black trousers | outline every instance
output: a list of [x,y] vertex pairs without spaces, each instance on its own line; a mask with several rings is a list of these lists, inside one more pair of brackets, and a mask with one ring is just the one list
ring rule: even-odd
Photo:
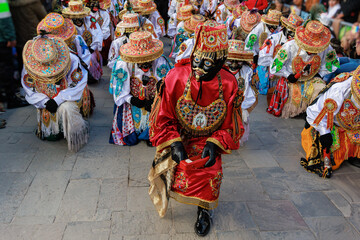
[[15,91],[15,90],[17,86],[16,82],[13,76],[14,74],[14,66],[12,53],[12,49],[8,47],[6,47],[7,42],[0,42],[0,89],[4,90],[6,94],[6,98],[4,99],[0,93],[0,100],[1,102],[8,101],[14,97]]
[[[161,16],[165,21],[165,23],[167,23],[169,19],[169,17],[167,13],[168,12],[168,8],[169,0],[154,0],[154,2],[155,2],[157,6],[157,10],[158,10]],[[167,24],[164,25],[167,27]]]

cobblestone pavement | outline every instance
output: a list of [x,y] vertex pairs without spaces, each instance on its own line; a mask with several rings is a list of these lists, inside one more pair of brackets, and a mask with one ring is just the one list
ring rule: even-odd
[[[168,239],[198,239],[193,230],[196,214],[196,207],[180,204],[172,200],[166,216],[160,220],[148,196],[148,186],[147,175],[156,149],[147,147],[145,143],[130,147],[125,147],[110,145],[108,141],[113,114],[113,97],[108,93],[109,71],[107,70],[101,83],[90,87],[95,94],[97,106],[93,115],[90,119],[91,129],[89,143],[77,153],[68,152],[66,141],[53,142],[41,141],[34,134],[36,123],[36,112],[33,106],[8,111],[0,117],[7,118],[8,126],[0,131],[0,240],[73,240]],[[240,149],[223,157],[224,178],[221,190],[219,207],[215,211],[213,228],[207,239],[341,239],[345,240],[360,239],[360,192],[357,188],[360,184],[360,170],[346,163],[334,173],[333,178],[325,180],[305,171],[299,164],[299,160],[303,153],[300,142],[300,134],[304,121],[297,119],[278,119],[265,112],[266,98],[260,95],[258,106],[251,115],[251,132],[249,141]]]

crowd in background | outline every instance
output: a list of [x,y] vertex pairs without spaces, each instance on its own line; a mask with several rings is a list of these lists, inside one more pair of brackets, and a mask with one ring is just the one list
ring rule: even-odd
[[[26,42],[31,39],[36,35],[36,28],[39,22],[45,17],[47,13],[52,11],[57,1],[45,0],[0,0],[0,4],[6,5],[0,12],[0,113],[5,111],[5,105],[9,109],[28,105],[19,92],[20,85],[20,73],[23,66],[22,61],[22,50]],[[358,59],[360,54],[356,49],[356,45],[360,45],[360,40],[358,36],[360,17],[360,0],[269,0],[269,7],[263,10],[266,11],[270,8],[281,11],[286,18],[292,11],[305,19],[309,16],[309,12],[313,15],[318,15],[321,22],[331,29],[333,37],[331,44],[336,50],[339,57],[343,57],[342,63],[350,62],[357,65],[357,62],[347,60],[344,58]],[[169,0],[155,0],[160,14],[167,23],[169,18],[168,14]],[[0,128],[5,127],[6,122],[2,119]],[[254,2],[259,5],[263,1],[259,1],[248,0],[248,2]]]

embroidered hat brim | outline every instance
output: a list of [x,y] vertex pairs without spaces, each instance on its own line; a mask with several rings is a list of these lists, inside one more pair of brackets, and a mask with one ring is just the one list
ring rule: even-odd
[[267,24],[275,26],[278,26],[280,22],[280,19],[276,19],[270,18],[266,15],[264,15],[261,17],[261,21]]
[[101,0],[103,1],[99,1],[100,9],[106,10],[107,9],[111,6],[111,0]]
[[63,78],[67,74],[69,70],[71,65],[71,61],[69,53],[69,49],[63,39],[56,37],[52,38],[44,37],[37,37],[32,40],[30,40],[25,44],[24,49],[22,54],[25,68],[30,76],[34,79],[44,82],[54,83]]
[[138,8],[139,13],[141,13],[143,15],[149,15],[154,12],[156,11],[157,7],[157,6],[154,2],[150,3],[152,4],[152,6],[147,8],[142,8],[141,6],[137,6]]
[[[254,13],[250,13],[248,10],[241,15],[240,24],[241,27],[243,31],[247,34],[249,34],[253,28],[257,26],[257,25],[261,20],[261,16],[258,12]],[[249,24],[249,22],[253,22],[253,24]]]
[[[305,33],[305,27],[301,26],[298,26],[296,30],[295,36],[295,40],[299,47],[310,53],[319,53],[323,51],[328,48],[329,44],[330,44],[331,36],[330,30],[328,28],[324,27],[323,32],[317,34],[319,35],[315,37],[317,38],[312,38],[312,37]],[[321,24],[320,21],[319,24]]]
[[288,19],[282,16],[281,16],[280,20],[282,25],[284,26],[291,31],[295,32],[297,27],[297,26],[294,25],[290,23]]
[[225,7],[229,10],[232,11],[237,8],[240,3],[238,0],[236,3],[230,3],[229,0],[225,0],[224,3]]
[[205,21],[205,18],[203,17],[202,16],[201,21],[192,24],[191,19],[191,18],[185,21],[184,24],[184,28],[187,32],[192,33],[194,33],[196,28],[198,24]]
[[71,11],[69,7],[62,10],[62,15],[67,18],[74,19],[76,19],[83,18],[90,15],[90,8],[84,6],[83,11],[79,12],[75,12]]
[[228,51],[228,55],[227,59],[229,60],[246,61],[250,62],[253,61],[253,52],[249,51],[240,51],[236,52]]
[[72,23],[70,19],[63,19],[65,20],[64,24],[55,30],[46,26],[45,22],[44,24],[45,19],[42,19],[39,23],[37,27],[37,34],[40,34],[40,30],[46,30],[44,31],[51,33],[47,35],[50,37],[59,37],[63,39],[65,41],[69,40],[77,32],[75,27]]
[[125,44],[120,47],[120,51],[121,59],[126,62],[133,63],[139,63],[150,62],[155,60],[160,57],[163,53],[163,42],[160,40],[156,39],[152,39],[152,47],[148,49],[142,49],[134,47],[132,46],[130,42]]

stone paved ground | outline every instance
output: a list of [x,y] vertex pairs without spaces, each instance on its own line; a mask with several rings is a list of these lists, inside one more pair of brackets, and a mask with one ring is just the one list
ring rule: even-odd
[[[184,205],[171,201],[166,218],[160,219],[151,203],[147,193],[148,187],[147,175],[154,153],[154,148],[149,148],[143,143],[130,147],[121,147],[108,144],[109,133],[112,120],[113,100],[108,91],[109,70],[106,73],[104,79],[100,84],[90,86],[96,97],[97,106],[93,115],[90,119],[91,129],[89,143],[77,153],[68,152],[65,139],[59,142],[43,142],[36,138],[34,131],[36,124],[35,110],[32,106],[8,111],[1,116],[9,121],[7,127],[0,130],[0,240],[65,240],[174,239],[198,239],[193,230],[196,214],[196,207]],[[303,124],[302,120],[292,119],[286,120],[275,118],[265,112],[265,97],[260,97],[259,104],[251,116],[251,136],[245,146],[229,155],[223,157],[224,178],[221,190],[219,206],[216,210],[213,228],[207,239],[302,239],[340,239],[345,240],[360,239],[360,192],[358,188],[360,181],[360,170],[346,163],[337,171],[331,179],[324,180],[313,174],[308,173],[299,165],[299,160],[303,153],[300,142],[300,134]]]

